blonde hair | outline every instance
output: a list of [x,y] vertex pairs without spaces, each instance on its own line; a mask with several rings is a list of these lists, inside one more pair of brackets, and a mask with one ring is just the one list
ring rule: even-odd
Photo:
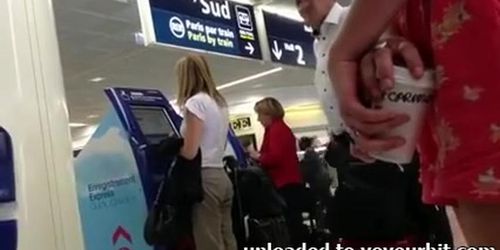
[[191,54],[182,58],[177,62],[176,67],[178,82],[178,87],[177,102],[181,107],[185,105],[186,101],[191,97],[202,91],[214,99],[219,106],[226,107],[227,103],[225,99],[216,88],[216,85],[214,81],[208,64],[206,60],[203,56],[195,54]]
[[274,98],[270,97],[266,97],[256,103],[254,109],[258,114],[262,114],[271,116],[272,118],[277,119],[275,118],[283,119],[285,115],[285,112],[280,102]]

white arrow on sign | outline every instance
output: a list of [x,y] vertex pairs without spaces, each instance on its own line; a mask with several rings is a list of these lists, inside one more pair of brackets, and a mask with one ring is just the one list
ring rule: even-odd
[[282,49],[280,49],[277,41],[275,39],[273,42],[274,47],[273,45],[272,52],[277,59],[277,60],[281,60],[282,55],[283,53]]
[[255,50],[254,46],[251,44],[253,43],[247,42],[247,44],[244,48],[246,49],[244,50],[248,50],[250,55],[254,55],[253,54]]

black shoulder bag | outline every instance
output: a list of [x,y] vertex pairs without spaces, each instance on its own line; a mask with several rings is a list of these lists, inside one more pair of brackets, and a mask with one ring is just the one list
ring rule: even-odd
[[[201,151],[200,150],[194,159],[190,160],[177,156],[175,161],[165,175],[160,185],[153,205],[148,214],[144,227],[144,239],[149,245],[158,246],[175,247],[179,241],[186,236],[192,234],[192,225],[191,221],[192,213],[192,208],[194,204],[202,201],[203,197],[203,190],[201,182]],[[182,139],[167,138],[160,146],[158,153],[168,155],[177,154],[182,144]]]
[[173,205],[166,204],[166,192],[165,183],[168,178],[169,174],[167,173],[161,183],[156,197],[152,208],[149,212],[145,223],[144,230],[144,236],[145,240],[149,245],[160,246],[167,246],[174,244],[177,233],[175,233],[176,226],[175,219],[176,209]]

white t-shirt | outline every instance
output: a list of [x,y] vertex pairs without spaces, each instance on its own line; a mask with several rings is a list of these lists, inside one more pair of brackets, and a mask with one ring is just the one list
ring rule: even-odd
[[[223,158],[225,155],[229,125],[229,116],[228,109],[224,107],[220,107],[213,98],[206,94],[207,93],[200,92],[187,100],[184,109],[184,118],[186,115],[187,110],[204,122],[201,144],[202,160],[202,167],[223,167]],[[185,122],[182,123],[181,130],[181,134],[184,136],[186,132]]]

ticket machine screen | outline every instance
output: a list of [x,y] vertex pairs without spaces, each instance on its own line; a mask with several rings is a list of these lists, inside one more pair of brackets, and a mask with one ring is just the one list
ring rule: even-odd
[[172,123],[162,108],[155,107],[137,106],[133,106],[132,111],[144,136],[145,136],[149,144],[156,144],[168,136],[174,136],[175,133],[172,127]]

